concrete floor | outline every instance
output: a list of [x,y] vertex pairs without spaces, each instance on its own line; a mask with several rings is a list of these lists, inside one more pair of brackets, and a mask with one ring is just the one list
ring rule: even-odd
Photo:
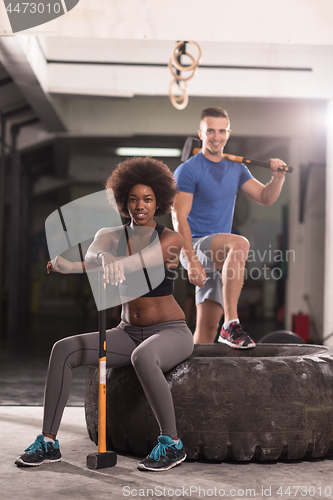
[[21,468],[14,464],[15,459],[35,438],[40,429],[42,416],[42,406],[0,406],[1,443],[0,452],[0,485],[1,499],[8,500],[22,498],[27,500],[46,498],[52,500],[68,498],[72,500],[108,500],[139,497],[172,499],[177,498],[267,498],[279,499],[288,498],[333,498],[333,488],[332,459],[292,462],[260,463],[233,463],[185,462],[170,471],[159,473],[141,472],[136,468],[139,457],[118,455],[117,466],[107,469],[91,470],[86,467],[86,458],[88,454],[97,451],[95,444],[91,442],[87,434],[83,407],[67,407],[64,416],[58,436],[63,457],[62,461],[54,464],[47,464],[34,468]]
[[[261,463],[209,462],[185,462],[170,471],[161,473],[141,472],[136,468],[141,457],[118,455],[118,464],[110,469],[90,470],[86,467],[87,454],[97,451],[95,444],[89,439],[86,428],[83,404],[86,367],[75,370],[71,393],[58,436],[63,458],[61,462],[33,468],[18,468],[13,461],[32,443],[41,429],[43,394],[49,352],[53,342],[59,338],[58,331],[64,336],[83,330],[80,325],[70,323],[67,316],[66,323],[56,319],[50,322],[46,336],[43,329],[30,339],[29,350],[11,351],[0,347],[0,500],[22,499],[27,500],[54,500],[68,498],[72,500],[108,500],[139,497],[172,499],[177,498],[271,498],[275,499],[298,498],[333,498],[333,459],[292,462]],[[268,330],[260,332],[260,336],[264,335]]]

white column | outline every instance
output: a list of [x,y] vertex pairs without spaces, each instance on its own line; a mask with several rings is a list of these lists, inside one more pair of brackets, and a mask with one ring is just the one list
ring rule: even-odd
[[285,311],[285,322],[287,330],[292,330],[292,316],[297,313],[304,310],[305,305],[303,297],[306,284],[304,270],[306,264],[304,246],[305,237],[304,224],[299,224],[300,188],[300,166],[307,156],[307,141],[303,138],[292,138],[290,142],[289,153],[289,164],[295,168],[294,172],[288,179],[289,185],[289,225],[288,248],[291,252],[288,261],[288,275],[286,292]]
[[329,337],[328,336],[333,333],[333,100],[328,102],[327,109],[327,139],[326,162],[326,224],[325,231],[325,267],[324,290],[324,343],[327,345],[333,346],[333,335]]

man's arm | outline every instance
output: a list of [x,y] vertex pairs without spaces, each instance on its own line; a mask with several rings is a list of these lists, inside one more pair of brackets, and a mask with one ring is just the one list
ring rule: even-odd
[[280,194],[285,178],[285,172],[279,171],[278,167],[286,165],[283,161],[279,159],[270,159],[271,166],[272,178],[265,186],[255,178],[250,179],[241,186],[240,191],[246,196],[250,199],[260,204],[267,206],[271,206],[278,198]]
[[191,210],[193,201],[193,194],[184,192],[178,192],[172,210],[172,218],[174,229],[182,235],[184,240],[183,245],[183,250],[188,263],[188,273],[189,281],[196,286],[203,287],[206,279],[206,274],[204,268],[198,260],[195,252],[193,248],[191,230],[187,220],[187,218]]

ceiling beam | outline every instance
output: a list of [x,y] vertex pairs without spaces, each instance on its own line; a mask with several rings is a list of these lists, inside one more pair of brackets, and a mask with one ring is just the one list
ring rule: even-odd
[[24,31],[25,34],[42,34],[54,36],[80,37],[86,38],[154,40],[196,40],[197,42],[208,41],[228,43],[232,42],[281,44],[329,45],[333,44],[333,2],[329,0],[281,0],[277,2],[264,0],[211,0],[208,7],[198,0],[127,0],[81,0],[70,12],[42,25]]
[[20,42],[20,38],[15,36],[9,36],[0,38],[0,47],[1,63],[13,81],[35,113],[40,119],[49,132],[65,132],[66,130],[63,124],[55,110],[48,92],[43,89],[41,84],[32,68],[32,64],[28,61],[27,52],[24,51]]

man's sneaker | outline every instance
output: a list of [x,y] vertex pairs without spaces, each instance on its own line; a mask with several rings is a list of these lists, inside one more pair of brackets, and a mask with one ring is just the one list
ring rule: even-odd
[[59,443],[56,439],[55,443],[51,442],[45,442],[44,437],[41,433],[37,437],[34,443],[29,446],[25,451],[25,453],[17,458],[15,462],[18,466],[38,466],[44,464],[44,463],[57,462],[61,460],[61,455],[59,447]]
[[179,438],[179,442],[177,445],[170,437],[166,436],[158,436],[158,443],[147,457],[138,464],[138,470],[165,471],[170,469],[185,460],[186,456],[181,440]]
[[222,327],[220,334],[217,339],[217,342],[221,343],[225,343],[231,347],[238,349],[246,349],[255,347],[256,345],[255,343],[245,331],[240,323],[231,323],[228,328],[225,329]]

